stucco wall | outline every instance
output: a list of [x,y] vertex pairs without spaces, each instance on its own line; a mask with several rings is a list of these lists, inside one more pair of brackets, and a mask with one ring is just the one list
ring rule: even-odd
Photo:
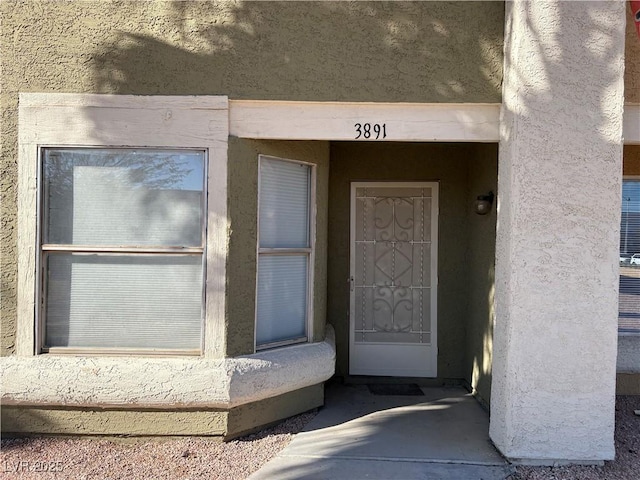
[[[581,462],[609,460],[614,457],[614,405],[618,301],[618,263],[621,202],[624,20],[628,6],[623,2],[569,2],[558,0],[535,2],[520,0],[507,3],[505,50],[505,70],[499,164],[499,198],[496,243],[496,299],[490,435],[498,449],[509,459],[552,464],[559,459]],[[593,198],[598,200],[598,208],[593,208]]]
[[496,144],[479,144],[473,146],[473,153],[468,163],[468,231],[466,256],[468,287],[468,299],[467,312],[465,376],[474,391],[486,403],[490,403],[491,387],[491,366],[493,351],[493,332],[494,312],[493,308],[495,277],[496,199],[489,214],[481,216],[474,213],[472,208],[478,195],[485,195],[492,190],[497,195],[497,167],[498,149]]
[[3,435],[10,434],[105,435],[149,436],[179,436],[183,435],[224,436],[226,440],[279,420],[321,406],[324,400],[324,389],[321,383],[280,395],[238,406],[228,410],[216,409],[184,409],[178,406],[172,410],[141,409],[131,408],[87,408],[69,407],[65,408],[11,406],[3,405],[1,422]]
[[630,5],[627,1],[626,37],[625,35],[625,71],[624,75],[625,97],[625,102],[630,103],[640,104],[640,39],[636,30]]
[[623,150],[623,175],[628,176],[640,176],[640,145],[624,145]]
[[233,438],[269,424],[300,413],[322,406],[324,402],[324,383],[321,383],[264,400],[235,407],[228,412],[226,439]]
[[258,155],[263,154],[316,164],[316,249],[314,270],[314,320],[312,336],[314,341],[323,340],[326,315],[327,216],[329,169],[329,142],[294,142],[246,140],[231,137],[228,146],[228,178],[230,233],[229,255],[227,261],[227,355],[232,356],[252,353],[254,348],[255,304],[256,281],[257,215]]
[[0,43],[2,76],[0,80],[1,134],[0,192],[2,196],[0,244],[1,305],[2,331],[0,354],[7,355],[15,350],[16,288],[16,242],[17,114],[18,92],[126,93],[131,94],[225,94],[232,98],[308,100],[430,102],[500,102],[504,5],[499,2],[189,2],[89,1],[51,2],[9,0],[0,2],[2,29]]
[[[468,359],[465,353],[468,346],[465,340],[468,323],[467,309],[470,289],[469,274],[469,215],[472,208],[469,164],[476,160],[476,149],[489,148],[460,144],[394,144],[333,142],[331,146],[329,232],[328,321],[333,324],[336,332],[337,361],[336,370],[339,375],[348,375],[349,291],[347,280],[349,276],[349,223],[350,181],[440,181],[439,247],[438,256],[439,274],[438,297],[438,377],[443,378],[469,378],[470,367],[465,364]],[[478,259],[478,268],[493,261],[493,252],[482,249],[476,253],[487,258]],[[488,174],[482,174],[483,180],[492,176],[495,185],[495,148],[491,146],[494,156]],[[489,289],[479,275],[473,288],[480,292]],[[481,299],[481,308],[486,312],[486,299]],[[475,321],[481,324],[480,313],[474,316]],[[492,183],[488,181],[482,188],[491,188]],[[480,192],[472,192],[477,196]]]
[[150,436],[161,435],[168,436],[191,435],[222,435],[226,434],[228,412],[211,410],[206,411],[182,410],[177,409],[173,411],[97,409],[85,408],[60,408],[3,406],[1,414],[3,435],[18,434],[96,435],[113,435]]
[[5,62],[9,92],[72,88],[107,93],[157,94],[166,92],[190,94],[228,94],[230,98],[314,100],[445,102],[497,102],[500,94],[504,6],[499,2],[331,2],[133,1],[97,1],[44,2],[28,1],[3,1],[5,43],[13,53]]

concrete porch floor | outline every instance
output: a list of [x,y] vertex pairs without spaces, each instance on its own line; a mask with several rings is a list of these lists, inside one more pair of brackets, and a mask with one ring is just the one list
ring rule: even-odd
[[331,384],[326,389],[325,405],[316,416],[277,457],[251,476],[249,480],[282,479],[473,479],[493,480],[504,479],[514,471],[495,449],[488,437],[489,421],[487,412],[462,387],[422,387],[423,396],[375,395],[369,392],[367,385],[349,385]]

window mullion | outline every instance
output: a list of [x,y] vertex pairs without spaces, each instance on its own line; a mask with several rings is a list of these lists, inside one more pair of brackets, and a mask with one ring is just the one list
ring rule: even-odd
[[259,248],[259,254],[264,255],[296,255],[307,254],[307,255],[311,254],[312,250],[311,248]]
[[85,253],[129,253],[133,254],[140,253],[140,254],[151,253],[182,254],[201,254],[205,251],[203,247],[164,247],[132,246],[100,246],[78,245],[67,245],[45,244],[41,246],[42,252],[62,252]]

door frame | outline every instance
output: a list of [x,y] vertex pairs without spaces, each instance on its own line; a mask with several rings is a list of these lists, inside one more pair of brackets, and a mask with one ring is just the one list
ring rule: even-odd
[[[387,375],[387,373],[376,373],[372,371],[359,370],[358,372],[353,373],[353,364],[355,345],[355,288],[353,288],[353,281],[355,270],[356,207],[355,197],[356,188],[367,187],[428,187],[432,189],[431,220],[430,296],[431,342],[432,347],[428,353],[429,367],[421,374],[417,371],[410,375],[400,374],[390,376],[413,377],[437,377],[438,343],[437,329],[438,321],[437,315],[438,283],[438,236],[439,214],[439,182],[435,181],[428,182],[396,181],[359,181],[350,183],[350,203],[349,270],[349,375]],[[397,345],[408,345],[415,346],[416,344],[401,343]]]

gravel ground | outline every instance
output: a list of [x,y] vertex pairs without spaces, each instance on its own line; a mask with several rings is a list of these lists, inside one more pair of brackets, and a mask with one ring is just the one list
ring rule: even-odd
[[615,435],[616,457],[614,461],[605,462],[605,466],[576,466],[554,467],[517,467],[517,473],[510,478],[514,480],[640,480],[640,416],[634,415],[634,410],[640,410],[640,396],[618,396],[616,400],[616,424]]
[[306,413],[289,419],[269,429],[225,443],[213,438],[191,437],[153,440],[115,439],[41,437],[2,440],[0,455],[0,479],[25,479],[44,480],[48,479],[145,480],[184,480],[188,479],[235,480],[245,479],[283,449],[300,430],[314,417],[316,413]]
[[[106,440],[100,439],[43,437],[39,438],[2,440],[0,455],[0,478],[5,479],[136,479],[183,479],[242,480],[258,469],[285,447],[297,433],[314,417],[315,413],[308,413],[291,418],[272,428],[226,443],[211,439],[193,437],[147,441],[139,440]],[[616,404],[616,459],[602,466],[532,467],[519,467],[510,480],[640,480],[640,416],[634,415],[634,410],[640,410],[640,396],[618,396]]]

